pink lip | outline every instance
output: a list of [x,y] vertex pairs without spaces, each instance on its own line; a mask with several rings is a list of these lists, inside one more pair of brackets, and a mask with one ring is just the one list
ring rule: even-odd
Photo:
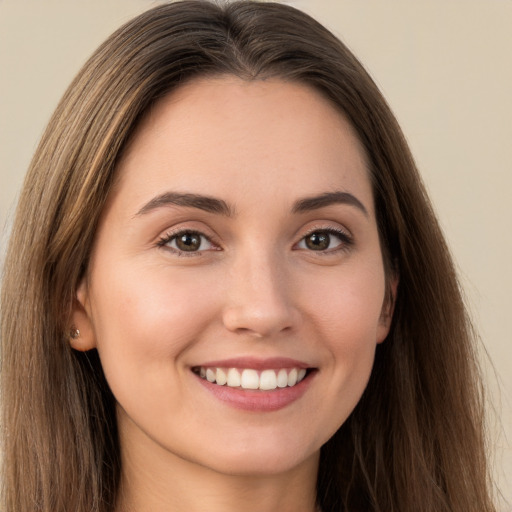
[[[299,399],[305,394],[315,377],[317,372],[311,370],[303,380],[294,386],[265,391],[261,390],[251,390],[229,387],[212,383],[196,374],[193,374],[200,384],[217,399],[236,409],[257,412],[270,412],[283,409]],[[209,367],[236,368],[249,368],[258,370],[286,368],[309,368],[302,363],[290,359],[276,358],[264,360],[258,360],[250,358],[241,358],[219,361],[213,361],[200,366]]]
[[218,385],[196,376],[199,382],[211,393],[218,399],[232,407],[239,409],[256,412],[267,412],[276,411],[282,409],[296,401],[306,392],[314,378],[314,374],[311,374],[299,383],[292,387],[280,388],[271,391],[249,390]]
[[303,369],[311,368],[311,366],[303,362],[289,358],[278,357],[262,359],[251,357],[239,357],[223,360],[210,361],[196,366],[197,367],[211,368],[215,367],[220,368],[236,368],[262,370],[270,369],[293,368]]

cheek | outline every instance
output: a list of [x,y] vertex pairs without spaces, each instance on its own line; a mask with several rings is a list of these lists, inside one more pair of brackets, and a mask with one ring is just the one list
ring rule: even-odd
[[315,318],[323,333],[330,339],[336,341],[336,345],[356,346],[364,342],[372,344],[377,342],[382,316],[382,310],[385,292],[385,281],[383,269],[378,264],[361,267],[348,265],[340,271],[336,269],[332,273],[316,277],[309,287],[308,302],[311,309],[311,316]]
[[205,290],[201,280],[193,279],[185,272],[177,273],[161,267],[140,270],[132,273],[129,278],[122,270],[122,266],[108,272],[108,279],[102,279],[102,275],[96,275],[94,283],[99,283],[91,292],[94,322],[98,349],[106,372],[112,367],[128,369],[132,373],[147,372],[150,364],[155,371],[173,361],[182,353],[198,338],[210,323],[217,309],[215,294],[211,288]]
[[[91,294],[98,351],[106,379],[117,401],[125,412],[134,419],[151,418],[167,424],[171,419],[165,415],[179,414],[186,406],[181,398],[186,395],[183,376],[189,370],[183,362],[189,348],[193,347],[215,315],[216,305],[212,289],[203,289],[202,280],[194,280],[183,273],[173,273],[167,268],[157,267],[141,269],[127,278],[120,265],[105,275],[98,275],[94,282],[98,283]],[[165,403],[173,403],[172,412],[162,407],[162,396]]]
[[384,272],[378,264],[360,268],[347,266],[344,272],[339,272],[316,281],[315,291],[309,295],[308,301],[313,330],[317,335],[317,342],[327,351],[333,373],[332,384],[335,388],[333,396],[343,395],[350,407],[355,406],[365,388],[372,370],[376,346],[382,337],[382,309],[385,292],[385,283]]

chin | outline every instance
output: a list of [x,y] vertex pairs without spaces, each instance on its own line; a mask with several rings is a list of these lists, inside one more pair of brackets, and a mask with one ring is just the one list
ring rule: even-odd
[[310,466],[316,469],[319,457],[319,450],[306,456],[299,454],[283,454],[282,452],[264,453],[260,452],[256,454],[253,450],[248,450],[244,453],[239,453],[226,456],[222,458],[215,457],[215,460],[207,464],[209,468],[217,473],[234,476],[245,477],[256,477],[275,476],[295,471]]
[[189,460],[211,469],[217,473],[242,476],[273,476],[311,465],[316,469],[322,442],[316,439],[306,439],[297,432],[278,433],[264,428],[257,432],[241,428],[239,432],[231,432],[222,439],[212,440],[210,444],[205,447],[204,438],[201,443],[203,447],[190,446],[188,458],[186,452],[181,455]]

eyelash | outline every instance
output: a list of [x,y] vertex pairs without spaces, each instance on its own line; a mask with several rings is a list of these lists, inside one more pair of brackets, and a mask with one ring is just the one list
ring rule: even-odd
[[[170,247],[169,244],[173,241],[184,235],[197,236],[211,244],[215,248],[212,250],[221,250],[217,244],[209,237],[199,231],[191,229],[183,229],[178,231],[167,233],[159,239],[156,245],[159,247],[164,248],[180,256],[188,257],[201,256],[207,250],[213,249],[207,249],[192,251],[184,251],[177,248]],[[294,247],[297,247],[299,244],[304,243],[307,238],[314,234],[322,234],[333,235],[340,240],[339,246],[331,249],[317,250],[302,248],[309,252],[323,254],[333,254],[342,251],[346,251],[350,249],[354,242],[352,236],[342,229],[338,229],[331,227],[315,227],[306,233]],[[202,247],[202,240],[199,247]]]
[[[335,254],[341,251],[347,251],[353,246],[354,242],[353,237],[346,231],[342,229],[331,227],[315,227],[306,233],[296,245],[304,243],[307,238],[314,234],[322,234],[333,235],[339,239],[340,241],[339,245],[335,248],[322,250],[309,250],[309,252],[323,254]],[[307,250],[306,248],[303,250]]]
[[[191,229],[183,229],[178,231],[174,232],[167,233],[158,240],[157,245],[158,247],[166,249],[181,257],[188,257],[199,256],[203,255],[205,249],[201,250],[193,251],[184,251],[177,248],[170,247],[169,245],[173,240],[177,240],[180,236],[187,235],[200,237],[202,239],[208,241],[213,247],[217,247],[212,250],[220,250],[215,242],[209,237],[199,231]],[[203,243],[201,240],[201,244]]]

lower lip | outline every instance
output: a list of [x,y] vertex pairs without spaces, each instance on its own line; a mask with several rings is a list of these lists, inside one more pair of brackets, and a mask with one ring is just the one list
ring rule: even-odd
[[259,412],[268,412],[280,410],[288,406],[302,397],[309,387],[312,380],[316,372],[310,372],[301,382],[292,387],[280,388],[273,390],[249,390],[218,385],[210,382],[198,376],[195,376],[203,386],[218,399],[234,408],[250,411]]

